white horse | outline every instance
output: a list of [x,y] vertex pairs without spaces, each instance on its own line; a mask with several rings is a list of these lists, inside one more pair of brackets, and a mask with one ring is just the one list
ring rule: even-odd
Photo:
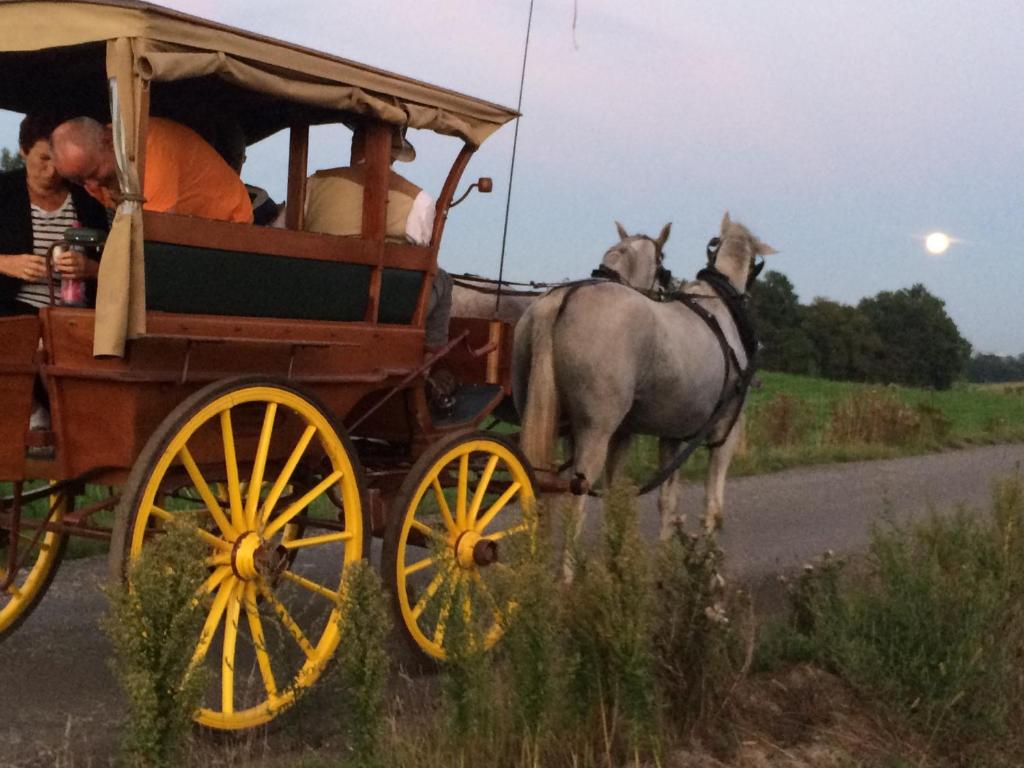
[[[720,525],[726,472],[740,439],[743,392],[733,395],[748,382],[752,336],[743,326],[741,308],[735,317],[728,305],[739,303],[750,279],[760,268],[755,259],[775,252],[725,213],[716,250],[709,249],[709,266],[698,281],[685,284],[674,300],[654,301],[642,292],[654,286],[661,268],[661,248],[670,233],[667,225],[657,240],[630,236],[617,224],[622,241],[604,255],[602,266],[619,274],[621,282],[609,281],[553,290],[529,307],[516,328],[513,362],[513,395],[523,421],[522,448],[534,467],[549,469],[561,410],[566,411],[572,440],[571,489],[578,497],[578,527],[582,527],[585,495],[605,471],[606,487],[614,481],[634,433],[658,436],[661,465],[668,466],[686,440],[702,433],[711,450],[706,486],[704,526],[710,532]],[[676,514],[681,483],[678,470],[660,488],[661,537],[665,539],[683,519]]]
[[[543,294],[543,290],[516,288],[514,284],[466,274],[452,274],[453,287],[451,317],[481,318],[502,320],[515,324],[526,310],[529,305]],[[498,290],[501,286],[500,301]]]

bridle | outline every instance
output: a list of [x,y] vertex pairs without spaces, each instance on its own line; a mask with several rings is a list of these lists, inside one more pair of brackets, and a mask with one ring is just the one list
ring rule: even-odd
[[[652,244],[655,250],[656,269],[650,285],[646,291],[639,288],[634,288],[652,298],[670,292],[673,282],[672,272],[662,265],[665,257],[662,247],[657,240],[645,235],[638,235],[637,238],[645,240]],[[592,271],[591,277],[608,280],[626,285],[631,285],[617,270],[602,263],[599,267]]]
[[[716,265],[718,253],[723,242],[730,237],[721,238],[716,236],[711,238],[708,243],[706,249],[708,269],[715,272],[719,272]],[[750,290],[754,282],[763,270],[765,265],[765,261],[763,257],[759,257],[756,253],[751,260],[750,269],[745,287],[745,292]]]

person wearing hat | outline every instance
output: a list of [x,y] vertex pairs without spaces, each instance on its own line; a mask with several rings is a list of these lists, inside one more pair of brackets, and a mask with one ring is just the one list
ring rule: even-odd
[[[319,170],[307,179],[305,230],[336,235],[359,235],[362,229],[363,182],[365,175],[365,133],[359,125],[353,129],[351,166]],[[435,217],[435,204],[433,198],[392,169],[389,173],[385,237],[424,246],[429,245]],[[437,349],[447,343],[453,281],[447,272],[439,268],[434,279],[427,309],[426,328],[426,346]],[[415,150],[402,131],[396,128],[392,132],[391,162],[411,162],[416,158]]]
[[[361,234],[362,224],[363,183],[365,176],[365,132],[358,124],[353,130],[350,166],[319,170],[307,179],[305,221],[305,230],[337,235],[356,235]],[[387,208],[386,237],[424,246],[430,243],[435,213],[435,201],[420,188],[391,169],[389,174]],[[415,150],[398,128],[392,131],[391,161],[410,162],[416,158]]]

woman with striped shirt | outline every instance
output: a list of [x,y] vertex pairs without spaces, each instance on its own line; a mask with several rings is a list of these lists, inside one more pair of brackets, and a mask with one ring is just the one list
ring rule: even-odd
[[[19,152],[25,168],[0,175],[0,315],[33,313],[49,303],[46,257],[49,247],[63,236],[66,229],[78,225],[102,229],[107,227],[106,211],[80,187],[69,184],[55,172],[50,155],[49,134],[60,121],[48,115],[27,115],[21,124],[19,135]],[[94,286],[99,264],[77,252],[64,252],[55,259],[55,276],[88,281]],[[59,284],[55,289],[55,295],[59,295]]]

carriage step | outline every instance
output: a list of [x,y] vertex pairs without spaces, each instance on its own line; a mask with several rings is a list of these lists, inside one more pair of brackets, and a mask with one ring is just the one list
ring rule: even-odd
[[486,384],[482,385],[460,385],[452,394],[453,401],[450,409],[443,413],[438,412],[432,408],[435,428],[444,429],[474,424],[498,405],[503,398],[504,394],[501,386],[496,384]]

